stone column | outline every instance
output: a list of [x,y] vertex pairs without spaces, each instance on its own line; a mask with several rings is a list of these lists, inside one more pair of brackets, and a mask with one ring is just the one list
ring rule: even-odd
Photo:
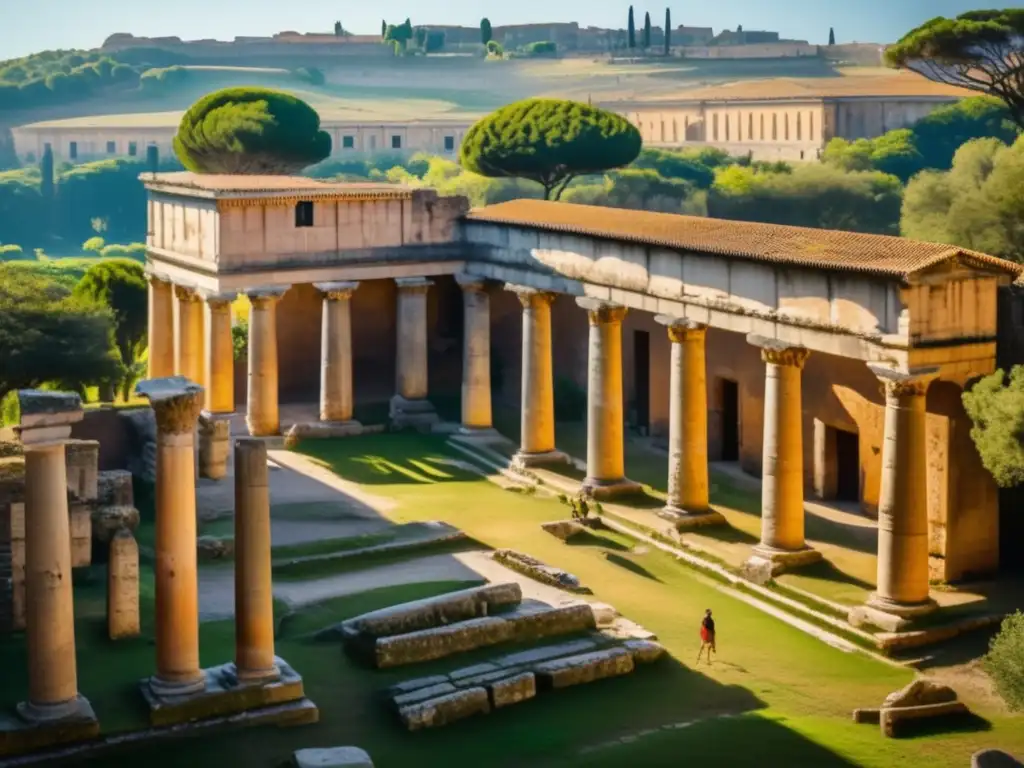
[[875,364],[868,365],[883,383],[886,401],[878,525],[877,588],[867,605],[894,615],[909,618],[930,612],[936,607],[929,595],[929,547],[928,543],[926,397],[928,388],[939,369],[921,369],[903,372]]
[[[707,326],[676,317],[658,316],[656,321],[666,326],[671,344],[670,379],[668,498],[662,516],[676,522],[724,522],[723,517],[710,511],[707,436],[708,405],[707,400],[705,345]],[[714,517],[714,521],[705,518]]]
[[761,348],[762,358],[766,365],[766,379],[764,397],[761,542],[754,549],[754,561],[770,561],[772,574],[777,574],[786,567],[820,560],[820,553],[806,546],[804,534],[804,485],[803,456],[802,371],[810,352],[805,348],[791,346],[783,342],[751,334],[747,342]]
[[205,378],[204,370],[205,362],[204,345],[203,308],[198,295],[193,289],[182,286],[175,286],[174,290],[178,308],[177,325],[174,342],[175,356],[175,374],[198,384],[202,383]]
[[398,289],[397,314],[396,394],[392,399],[390,409],[392,426],[396,428],[414,427],[427,429],[438,420],[432,404],[426,399],[428,395],[428,342],[427,293],[433,282],[424,278],[395,278]]
[[151,274],[146,276],[148,281],[148,378],[156,378],[173,375],[175,366],[174,317],[172,283]]
[[587,437],[587,473],[581,489],[597,498],[604,498],[636,492],[639,485],[626,479],[624,469],[624,420],[622,370],[622,324],[627,308],[595,299],[579,298],[576,303],[588,312],[589,321]]
[[83,418],[79,395],[25,390],[19,393],[21,419],[19,431],[25,454],[25,521],[26,645],[28,653],[29,692],[27,701],[18,705],[19,714],[28,722],[43,723],[92,715],[87,701],[78,694],[69,516],[65,448],[73,424]]
[[251,435],[256,436],[277,435],[280,431],[278,377],[278,357],[276,315],[276,306],[286,289],[273,289],[252,292],[248,294],[251,303],[250,312],[248,350],[248,388],[246,421]]
[[120,528],[110,540],[108,567],[107,598],[107,614],[108,636],[113,640],[136,637],[140,634],[139,587],[139,557],[138,546],[129,528]]
[[231,303],[236,298],[235,294],[205,295],[205,363],[204,367],[205,379],[201,382],[206,389],[205,412],[215,415],[232,415],[235,409],[234,394],[234,345],[232,335]]
[[456,280],[463,292],[464,315],[463,364],[463,374],[461,396],[461,431],[468,434],[493,433],[490,357],[490,307],[484,279],[468,275],[457,275]]
[[521,423],[521,446],[513,460],[516,465],[523,468],[551,463],[565,463],[568,456],[557,451],[555,445],[555,417],[554,410],[551,309],[557,294],[509,284],[506,289],[515,292],[523,308],[522,321]]
[[351,298],[360,283],[354,282],[316,284],[317,289],[323,294],[322,309],[321,356],[320,420],[327,423],[344,424],[353,420],[353,384],[351,306]]
[[252,438],[236,440],[234,452],[235,456],[235,607],[236,649],[234,675],[240,683],[264,682],[279,676],[279,671],[275,663],[273,602],[271,564],[271,540],[269,486],[266,443]]
[[141,381],[136,390],[149,399],[156,416],[157,436],[155,564],[157,672],[149,681],[150,691],[157,697],[174,696],[197,692],[205,689],[205,676],[199,664],[198,595],[196,534],[196,485],[194,457],[194,434],[204,397],[202,387],[180,377]]

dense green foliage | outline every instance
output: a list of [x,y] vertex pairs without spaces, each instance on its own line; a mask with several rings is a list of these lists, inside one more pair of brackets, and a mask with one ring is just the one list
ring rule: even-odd
[[559,198],[566,185],[576,176],[600,172],[630,164],[640,152],[642,141],[638,130],[623,117],[582,103],[549,99],[529,99],[508,105],[477,122],[467,132],[460,149],[460,161],[465,169],[493,178],[515,177],[532,180],[542,185],[545,199]]
[[490,40],[486,45],[486,49],[488,57],[489,58],[497,59],[504,58],[505,52],[503,46],[495,40]]
[[642,42],[641,46],[645,51],[650,48],[651,42],[651,38],[652,26],[649,12],[645,12],[645,17],[643,31]]
[[123,61],[120,56],[116,58],[96,51],[54,50],[16,59],[0,62],[0,110],[38,107],[82,99],[111,88],[135,87],[139,80],[139,73],[149,66],[140,62],[133,66]]
[[985,667],[994,682],[997,691],[1012,711],[1024,711],[1024,613],[1018,611],[1004,620],[1000,631],[992,641],[989,652],[985,659]]
[[608,173],[600,183],[574,185],[565,191],[561,199],[567,202],[631,209],[675,213],[706,214],[705,197],[695,194],[695,185],[683,179],[664,177],[653,169],[628,168]]
[[383,34],[383,38],[386,43],[390,43],[394,45],[397,53],[405,52],[409,42],[413,39],[414,33],[410,19],[407,18],[402,24],[396,25],[387,25]]
[[1019,261],[1024,261],[1024,164],[1024,136],[1008,147],[997,139],[977,139],[966,144],[957,152],[950,171],[924,171],[911,181],[905,191],[902,215],[902,233],[909,237],[958,245]]
[[526,57],[547,57],[556,55],[558,51],[557,43],[553,41],[536,41],[523,46],[519,49]]
[[999,486],[1008,488],[1024,483],[1024,391],[1024,367],[1016,366],[1010,371],[1008,380],[1002,369],[978,381],[962,395],[965,410],[972,422],[971,436],[977,448],[984,466],[992,475]]
[[1024,9],[1007,8],[1002,10],[977,10],[964,13],[954,19],[937,17],[912,30],[886,51],[886,59],[893,66],[910,69],[936,81],[966,88],[999,98],[1008,106],[1012,117],[1020,127],[1024,129]]
[[939,109],[917,122],[909,128],[891,131],[875,139],[862,139],[851,142],[840,138],[833,139],[826,147],[822,159],[825,163],[850,171],[875,170],[895,175],[905,182],[924,169],[947,169],[951,167],[954,153],[966,142],[976,138],[993,137],[1010,144],[1019,135],[1019,130],[1011,119],[1010,112],[1003,103],[990,97],[974,97]]
[[67,289],[43,276],[23,272],[15,273],[6,265],[0,263],[0,349],[4,350],[3,364],[0,368],[0,402],[10,392],[17,389],[36,388],[51,381],[61,387],[81,392],[86,386],[115,380],[119,374],[119,363],[112,350],[112,316],[108,308],[69,294]]
[[140,373],[136,366],[136,361],[145,345],[147,331],[148,309],[148,292],[142,263],[131,259],[113,258],[98,261],[88,269],[74,290],[74,297],[108,307],[112,314],[115,345],[122,371],[121,390],[124,398],[128,399],[135,381]]
[[492,40],[493,32],[491,23],[489,19],[485,17],[480,21],[481,41],[482,45],[486,46]]
[[224,89],[204,96],[185,113],[174,140],[174,151],[186,169],[202,173],[271,174],[293,174],[324,159],[330,154],[331,142],[329,134],[320,129],[320,118],[316,111],[302,100],[282,92],[263,88],[245,87]]
[[634,9],[632,5],[629,7],[627,28],[628,40],[628,47],[633,50],[636,46],[636,44]]

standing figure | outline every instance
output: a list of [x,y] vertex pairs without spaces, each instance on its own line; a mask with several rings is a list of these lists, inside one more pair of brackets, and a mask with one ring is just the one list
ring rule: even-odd
[[701,645],[697,659],[698,664],[706,648],[707,651],[707,661],[710,666],[711,662],[712,653],[716,653],[715,632],[715,623],[713,618],[711,609],[707,609],[701,623],[700,633]]

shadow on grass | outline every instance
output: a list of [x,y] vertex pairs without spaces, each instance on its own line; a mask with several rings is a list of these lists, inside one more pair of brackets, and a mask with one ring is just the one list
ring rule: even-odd
[[695,529],[694,533],[723,543],[751,545],[759,543],[759,538],[743,530],[727,525],[709,525]]
[[851,525],[817,516],[807,511],[805,515],[806,539],[823,542],[871,555],[877,554],[877,528]]
[[631,547],[627,545],[600,534],[594,533],[590,531],[582,531],[570,537],[565,543],[570,546],[602,547],[608,549],[624,552],[631,551]]
[[913,740],[953,734],[977,733],[986,732],[992,730],[992,725],[989,721],[973,712],[904,722],[899,724],[898,737],[903,740]]
[[963,634],[945,642],[929,648],[929,653],[923,659],[919,649],[911,649],[902,654],[896,654],[895,658],[904,660],[917,669],[924,671],[935,668],[963,665],[982,658],[988,653],[991,641],[999,630],[999,625]]
[[662,581],[658,577],[651,573],[641,565],[620,555],[606,552],[605,556],[608,562],[643,577],[658,582]]
[[871,583],[840,570],[831,562],[825,559],[799,568],[799,575],[822,580],[846,584],[869,591],[875,590],[875,584]]

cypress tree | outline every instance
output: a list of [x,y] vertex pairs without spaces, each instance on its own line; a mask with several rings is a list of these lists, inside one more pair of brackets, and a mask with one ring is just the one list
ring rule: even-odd
[[642,46],[645,50],[649,48],[651,44],[651,21],[649,12],[645,12],[645,18],[643,34]]
[[387,24],[386,20],[382,20],[381,35],[382,39],[386,38],[387,30]]
[[47,201],[52,201],[54,194],[54,164],[52,147],[47,145],[41,158],[39,167],[41,176],[40,192],[43,199]]
[[670,56],[671,40],[671,16],[670,9],[666,7],[665,18],[664,41],[664,50],[665,56]]
[[633,6],[629,6],[628,25],[628,47],[633,50],[636,46],[635,24],[634,17],[634,11]]
[[828,42],[829,46],[834,46],[836,43],[836,39],[835,35],[834,28],[830,28],[829,35],[829,40]]

